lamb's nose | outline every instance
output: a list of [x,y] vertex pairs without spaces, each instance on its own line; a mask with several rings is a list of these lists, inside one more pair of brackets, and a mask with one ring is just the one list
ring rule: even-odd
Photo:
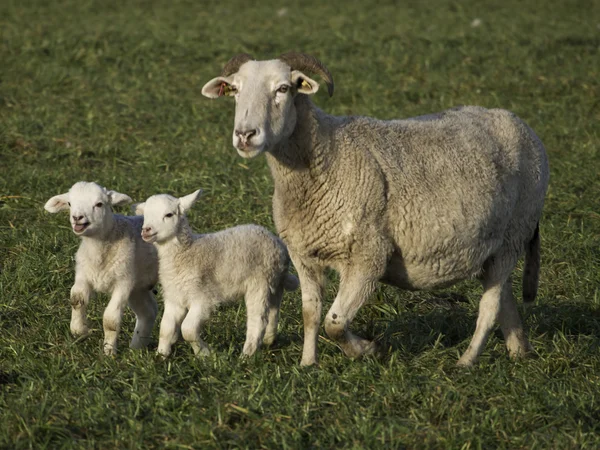
[[142,229],[142,234],[147,234],[151,232],[152,230],[152,228],[150,227],[146,227]]
[[83,215],[79,216],[76,216],[74,215],[72,216],[75,221],[78,221],[83,219]]

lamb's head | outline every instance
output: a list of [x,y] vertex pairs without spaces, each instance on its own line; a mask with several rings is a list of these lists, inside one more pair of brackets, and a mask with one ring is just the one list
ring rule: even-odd
[[296,125],[296,111],[294,103],[295,97],[300,94],[309,95],[316,93],[319,87],[318,83],[302,72],[313,72],[323,77],[327,84],[329,95],[333,95],[333,79],[326,67],[314,57],[300,53],[291,52],[281,55],[278,59],[265,61],[256,61],[246,54],[237,55],[228,62],[223,69],[221,76],[214,78],[203,87],[202,94],[210,99],[225,96],[233,96],[236,101],[236,107],[233,137],[233,144],[240,156],[250,158],[269,150],[292,134]]
[[132,201],[129,196],[105,188],[95,183],[81,181],[74,184],[67,193],[54,196],[46,202],[45,209],[52,214],[64,210],[70,210],[70,220],[73,232],[79,236],[92,236],[99,235],[108,230],[113,221],[113,215],[112,206],[125,204]]
[[135,205],[135,211],[136,215],[144,215],[144,221],[141,234],[144,241],[151,243],[156,243],[161,244],[176,238],[182,225],[185,224],[185,214],[198,199],[202,191],[198,190],[193,193],[183,197],[178,198],[165,194],[160,194],[149,197],[146,202]]

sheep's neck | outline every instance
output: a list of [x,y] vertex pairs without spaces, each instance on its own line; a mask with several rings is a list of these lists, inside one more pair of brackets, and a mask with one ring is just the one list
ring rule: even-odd
[[167,241],[156,246],[160,257],[165,257],[174,254],[176,254],[189,248],[192,244],[194,239],[192,231],[185,219],[180,224],[177,234]]
[[296,126],[290,137],[280,142],[266,155],[275,183],[286,180],[295,173],[300,176],[318,177],[327,171],[333,150],[329,145],[331,141],[328,135],[333,127],[327,126],[326,122],[335,121],[334,117],[326,114],[314,106],[307,95],[297,95],[295,105],[297,117]]

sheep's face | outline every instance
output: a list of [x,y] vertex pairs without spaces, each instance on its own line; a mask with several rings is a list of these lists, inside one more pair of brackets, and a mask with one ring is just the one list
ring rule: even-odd
[[46,203],[45,208],[48,212],[54,213],[68,209],[70,212],[70,222],[74,233],[79,236],[92,236],[102,234],[106,231],[108,231],[113,219],[112,205],[118,205],[131,202],[131,198],[127,195],[105,189],[95,183],[85,182],[81,181],[73,185],[68,193],[63,194],[53,197]]
[[208,82],[202,89],[202,94],[210,98],[216,98],[222,96],[234,96],[236,103],[236,109],[233,136],[233,144],[239,155],[245,158],[252,158],[265,151],[269,151],[280,142],[291,135],[296,125],[296,112],[293,99],[299,94],[315,94],[319,87],[318,83],[297,70],[291,70],[289,65],[279,60],[249,61],[241,65],[238,72],[227,77],[218,77]]
[[201,194],[201,189],[191,194],[182,198],[178,198],[165,194],[154,195],[148,198],[146,202],[135,205],[135,211],[136,215],[144,215],[144,220],[141,236],[143,240],[149,243],[154,243],[161,244],[169,241],[177,237],[185,217],[185,213],[193,204]]

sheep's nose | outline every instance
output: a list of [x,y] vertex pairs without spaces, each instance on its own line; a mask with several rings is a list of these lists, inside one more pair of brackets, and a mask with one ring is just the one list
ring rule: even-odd
[[74,215],[72,216],[75,221],[78,221],[83,219],[84,217],[83,215],[77,216]]
[[147,234],[151,232],[152,230],[152,228],[150,227],[144,227],[142,230],[142,234]]
[[248,130],[244,131],[236,130],[235,133],[243,142],[248,142],[253,136],[257,134],[257,129],[252,129],[254,130]]

